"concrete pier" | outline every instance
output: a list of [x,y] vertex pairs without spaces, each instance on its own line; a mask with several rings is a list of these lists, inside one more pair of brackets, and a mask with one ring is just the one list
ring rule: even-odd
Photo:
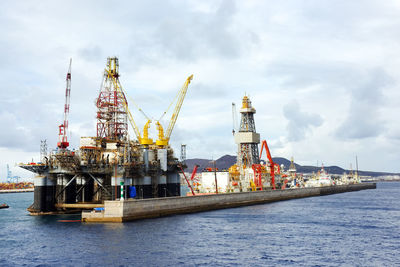
[[293,199],[300,198],[320,196],[376,188],[376,183],[365,183],[363,184],[356,184],[335,186],[297,189],[263,191],[207,195],[183,197],[160,198],[150,199],[130,199],[122,201],[104,201],[104,211],[82,211],[82,222],[120,222],[157,217],[175,214],[188,213],[250,205]]
[[27,188],[25,189],[10,189],[0,190],[0,194],[5,193],[17,193],[30,192],[34,192],[34,188]]

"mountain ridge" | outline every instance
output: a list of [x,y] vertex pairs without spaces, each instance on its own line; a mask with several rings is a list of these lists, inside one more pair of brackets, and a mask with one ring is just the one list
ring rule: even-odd
[[[187,166],[185,171],[190,172],[192,171],[195,165],[199,165],[198,172],[202,172],[206,168],[213,168],[214,166],[213,160],[196,158],[191,159],[187,159],[185,162]],[[228,170],[230,166],[236,163],[236,156],[229,155],[224,155],[215,161],[215,165],[218,170]],[[305,165],[300,165],[294,162],[296,169],[298,173],[309,173],[316,172],[321,169],[321,167]],[[371,176],[373,177],[389,175],[400,175],[400,173],[380,172],[369,171],[365,171],[359,170],[359,175],[366,176]],[[340,175],[345,172],[349,174],[350,170],[344,169],[338,166],[332,165],[334,166],[324,166],[324,168],[328,173],[333,174]],[[283,164],[286,171],[290,165],[290,160],[282,157],[272,157],[273,161],[281,166]]]

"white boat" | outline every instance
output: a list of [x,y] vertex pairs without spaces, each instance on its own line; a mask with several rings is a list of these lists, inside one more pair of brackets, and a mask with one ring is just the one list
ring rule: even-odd
[[305,187],[313,187],[330,186],[335,184],[332,179],[331,175],[328,174],[325,170],[323,166],[322,167],[320,171],[315,175],[314,173],[305,183]]
[[324,169],[323,164],[321,170],[319,173],[319,182],[320,186],[328,186],[333,185],[333,182],[331,177]]

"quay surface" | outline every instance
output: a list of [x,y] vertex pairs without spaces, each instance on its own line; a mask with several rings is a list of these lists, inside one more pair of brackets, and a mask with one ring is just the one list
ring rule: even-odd
[[276,190],[249,192],[220,194],[180,197],[159,198],[151,199],[141,199],[139,200],[131,199],[120,201],[104,201],[104,210],[100,211],[82,211],[82,222],[120,222],[159,217],[176,214],[190,213],[249,205],[280,201],[301,198],[320,196],[376,188],[376,183],[363,183],[361,184],[356,184],[335,186],[308,188],[280,190]]
[[32,188],[29,188],[25,189],[10,189],[0,190],[0,194],[5,193],[17,193],[30,192],[34,192],[34,189]]

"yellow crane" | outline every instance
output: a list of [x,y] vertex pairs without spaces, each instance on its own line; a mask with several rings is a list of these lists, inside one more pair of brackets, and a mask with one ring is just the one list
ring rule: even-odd
[[[128,107],[128,102],[127,104],[125,97],[123,103],[126,111],[128,115],[129,120],[137,138],[140,144],[145,145],[150,145],[154,143],[152,139],[150,138],[149,137],[148,130],[150,126],[151,121],[143,111],[139,108],[138,108],[147,119],[148,119],[143,129],[143,136],[141,136],[141,134],[139,130]],[[122,87],[122,86],[117,87],[125,94],[123,95],[127,95],[125,91]]]
[[[133,99],[128,96],[125,90],[121,87],[120,87],[124,94],[129,97],[130,103],[134,103],[133,104],[143,115],[147,120],[146,124],[144,125],[143,132],[143,136],[140,135],[140,131],[139,134],[140,139],[138,138],[139,143],[143,145],[150,145],[154,144],[153,139],[149,138],[149,134],[148,129],[150,128],[151,120],[141,108],[137,105]],[[133,119],[132,115],[130,115],[129,118],[132,128],[136,128],[137,130],[137,127]],[[126,108],[125,108],[128,114],[131,114],[129,109],[127,105],[126,104]]]
[[[156,141],[156,145],[160,147],[164,147],[168,146],[171,134],[176,122],[178,116],[184,99],[189,85],[192,79],[193,79],[193,75],[190,75],[186,80],[184,84],[173,101],[171,103],[167,110],[164,112],[158,121],[156,121],[156,124],[158,132],[158,138]],[[160,121],[163,116],[164,116],[175,101],[176,98],[177,102],[174,111],[172,115],[166,132],[164,136],[164,130],[162,126],[159,121]]]
[[154,143],[152,139],[150,139],[148,134],[148,130],[150,127],[151,120],[149,118],[148,120],[144,126],[143,133],[143,137],[141,139],[140,144],[145,145],[152,145]]
[[[105,70],[108,76],[112,81],[117,91],[123,95],[122,100],[123,105],[126,112],[127,112],[128,118],[138,140],[140,144],[145,145],[152,145],[154,142],[149,136],[148,130],[150,126],[151,121],[148,116],[144,113],[142,109],[138,107],[134,101],[130,99],[131,101],[138,109],[148,120],[144,126],[143,132],[143,136],[138,128],[128,107],[128,103],[126,99],[127,94],[120,83],[119,79],[118,70],[118,65],[115,61],[113,65],[110,60],[109,64]],[[194,75],[190,75],[186,80],[183,86],[177,95],[168,108],[163,114],[160,119],[163,117],[175,101],[175,99],[178,99],[176,105],[166,132],[166,134],[164,137],[164,131],[162,126],[157,120],[156,123],[158,134],[158,138],[156,142],[156,145],[163,147],[167,146],[174,126],[176,122],[179,113],[185,96],[187,91],[188,86],[192,79]]]

